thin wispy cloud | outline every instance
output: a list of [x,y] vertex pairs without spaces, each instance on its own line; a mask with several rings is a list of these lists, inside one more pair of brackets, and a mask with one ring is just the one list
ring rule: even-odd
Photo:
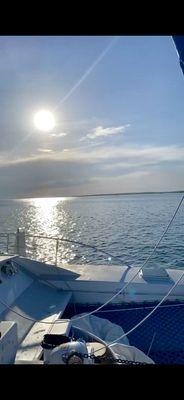
[[40,148],[35,152],[36,153],[26,157],[25,156],[14,159],[9,159],[9,153],[5,153],[0,160],[0,165],[7,164],[14,164],[22,162],[28,162],[32,160],[45,159],[71,162],[76,161],[83,163],[94,164],[98,163],[111,169],[120,167],[122,168],[127,166],[132,167],[144,165],[158,164],[162,162],[184,162],[184,147],[174,146],[146,146],[142,147],[127,145],[122,147],[112,146],[99,147],[89,146],[86,152],[86,146],[75,148],[65,148],[59,151],[58,149],[48,149]]
[[63,104],[66,100],[70,99],[69,98],[84,81],[90,74],[94,69],[102,60],[105,56],[110,50],[112,48],[119,38],[120,37],[116,36],[110,42],[101,53],[97,58],[77,82],[69,91],[58,103],[54,110],[54,111],[58,109],[62,103]]
[[70,156],[75,157],[76,153],[78,158],[83,159],[88,158],[90,162],[95,162],[99,161],[99,162],[107,160],[116,160],[117,163],[129,160],[133,160],[135,162],[140,162],[147,161],[152,162],[173,161],[184,161],[184,147],[174,146],[176,145],[168,146],[150,146],[152,145],[138,146],[127,145],[122,147],[112,146],[104,146],[101,148],[96,148],[94,151],[93,149],[87,153],[81,151],[79,152],[72,151]]
[[[153,37],[119,36],[81,38],[67,37],[4,37],[0,38],[0,63],[1,89],[3,100],[0,109],[0,196],[31,195],[68,195],[106,192],[176,189],[184,189],[184,144],[182,134],[183,130],[184,116],[181,111],[181,106],[184,102],[184,90],[172,90],[182,85],[178,60],[168,36]],[[53,130],[41,131],[35,123],[34,115],[43,110],[52,112],[56,121]],[[47,123],[45,118],[41,122],[45,128]],[[35,62],[39,57],[42,62]]]
[[[0,161],[0,181],[1,187],[9,194],[37,194],[43,184],[43,194],[53,193],[53,195],[63,194],[72,195],[77,195],[89,193],[107,193],[110,187],[111,192],[157,190],[162,186],[162,190],[176,190],[183,187],[184,155],[184,147],[169,146],[167,147],[156,147],[149,146],[142,148],[128,146],[123,148],[107,147],[106,148],[86,151],[87,150],[65,149],[58,151],[46,152],[51,149],[38,148],[44,150],[23,158],[10,159],[7,154],[6,158]],[[180,169],[175,170],[171,179],[171,170],[167,168],[167,161],[173,162],[180,161]],[[17,173],[19,177],[18,184],[14,189],[11,189]],[[162,177],[160,174],[160,163],[165,163]],[[144,163],[149,166],[145,171]],[[159,168],[155,168],[158,164]]]
[[48,149],[46,149],[42,148],[44,149],[41,148],[37,150],[42,153],[52,153],[53,151],[54,150]]
[[51,136],[54,137],[63,137],[67,135],[67,133],[63,132],[59,133],[52,133]]
[[114,126],[105,128],[101,126],[99,126],[95,128],[88,134],[80,139],[82,141],[86,139],[95,139],[99,137],[103,137],[115,135],[124,133],[127,128],[130,127],[130,124],[126,124],[124,125],[118,126]]

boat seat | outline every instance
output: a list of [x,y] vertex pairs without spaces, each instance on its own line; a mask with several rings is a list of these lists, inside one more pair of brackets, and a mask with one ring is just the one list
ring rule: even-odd
[[[65,309],[71,297],[72,293],[69,291],[60,291],[35,279],[20,295],[16,297],[10,308],[9,307],[5,308],[1,314],[1,320],[6,321],[12,321],[17,323],[17,333],[18,339],[16,360],[33,360],[39,357],[42,351],[41,344],[44,334],[49,332],[53,325],[45,322],[49,322],[53,323],[62,316]],[[40,323],[34,321],[42,321]],[[8,299],[7,303],[9,303]]]

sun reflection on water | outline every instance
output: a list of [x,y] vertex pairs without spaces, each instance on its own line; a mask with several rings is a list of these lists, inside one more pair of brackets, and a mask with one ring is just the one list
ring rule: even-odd
[[[86,229],[87,222],[85,220],[81,222],[81,204],[76,201],[75,212],[72,212],[72,202],[77,199],[73,197],[53,197],[49,198],[36,198],[22,199],[24,206],[22,213],[19,214],[18,219],[18,226],[24,226],[27,233],[26,242],[26,246],[27,256],[35,260],[53,264],[57,263],[58,267],[64,264],[85,264],[91,262],[93,263],[96,256],[96,252],[93,248],[85,247],[85,243],[89,241]],[[103,261],[105,255],[99,254],[99,263]],[[60,239],[57,246],[57,255],[56,252],[56,246],[57,242],[54,238]],[[93,244],[99,245],[95,241]],[[109,258],[108,263],[111,261]]]
[[58,215],[57,209],[57,205],[66,200],[66,198],[62,197],[64,198],[37,198],[32,200],[32,204],[35,208],[35,217],[38,223],[40,224],[42,233],[45,235],[50,236],[52,232],[52,236],[59,234],[58,229],[57,221],[58,223],[57,213]]
[[[59,197],[61,198],[39,198],[31,199],[32,218],[32,222],[34,221],[31,231],[34,232],[35,236],[53,237],[57,238],[60,237],[67,238],[71,232],[74,224],[70,221],[69,216],[66,210],[62,205],[71,198]],[[57,260],[60,264],[64,264],[72,261],[75,257],[75,252],[72,244],[65,242],[59,241],[58,252],[56,257],[56,242],[54,239],[38,238],[31,238],[27,242],[30,253],[33,257],[35,259],[49,263],[53,263]]]

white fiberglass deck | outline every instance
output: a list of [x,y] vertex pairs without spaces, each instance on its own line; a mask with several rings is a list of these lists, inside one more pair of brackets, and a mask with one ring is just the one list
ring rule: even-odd
[[[49,332],[53,325],[34,322],[34,320],[40,320],[44,322],[53,322],[61,317],[71,297],[71,292],[65,292],[55,289],[36,280],[31,279],[30,277],[19,271],[19,273],[11,277],[4,280],[0,286],[0,297],[2,298],[5,288],[7,292],[8,286],[10,293],[14,294],[16,282],[20,284],[20,280],[23,290],[21,293],[17,292],[13,303],[6,295],[6,300],[7,304],[11,305],[11,310],[7,309],[7,308],[2,311],[0,315],[1,320],[10,321],[15,321],[18,326],[18,338],[19,348],[17,354],[17,360],[32,360],[41,354],[41,342],[45,333]],[[16,314],[15,312],[19,313],[26,318]],[[25,288],[23,285],[24,282]]]
[[[138,273],[139,267],[128,268],[127,266],[101,265],[67,265],[58,267],[22,258],[17,258],[17,262],[21,264],[21,269],[36,275],[38,279],[49,282],[56,288],[66,291],[71,291],[73,295],[72,300],[73,302],[93,304],[98,303],[102,303],[106,301],[113,295],[119,291],[123,286],[128,285],[128,288],[116,297],[114,302],[123,302],[151,300],[152,301],[162,298],[169,290],[183,273],[183,270],[175,269],[166,269],[165,272],[158,268],[153,269],[149,277],[149,271],[142,275]],[[184,298],[184,276],[176,288],[172,291],[170,298]]]

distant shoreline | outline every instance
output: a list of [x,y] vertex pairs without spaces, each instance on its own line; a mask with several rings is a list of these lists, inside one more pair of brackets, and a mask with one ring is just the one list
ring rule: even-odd
[[14,200],[18,199],[21,200],[26,199],[52,198],[71,198],[90,197],[96,197],[110,196],[137,195],[142,195],[149,194],[147,195],[154,194],[160,194],[179,193],[184,193],[184,190],[179,190],[177,191],[165,191],[159,192],[161,191],[139,192],[134,192],[116,193],[104,193],[94,194],[78,195],[74,195],[66,196],[62,195],[58,196],[50,196],[38,197],[40,196],[34,197],[29,196],[25,197],[16,197],[0,198],[0,200]]
[[184,190],[180,190],[182,191],[168,191],[158,192],[160,191],[156,192],[157,191],[149,192],[134,192],[118,193],[114,193],[98,194],[92,194],[76,196],[67,196],[70,197],[83,197],[100,196],[111,196],[116,195],[114,196],[123,195],[133,195],[150,194],[158,194],[175,193],[184,193]]

